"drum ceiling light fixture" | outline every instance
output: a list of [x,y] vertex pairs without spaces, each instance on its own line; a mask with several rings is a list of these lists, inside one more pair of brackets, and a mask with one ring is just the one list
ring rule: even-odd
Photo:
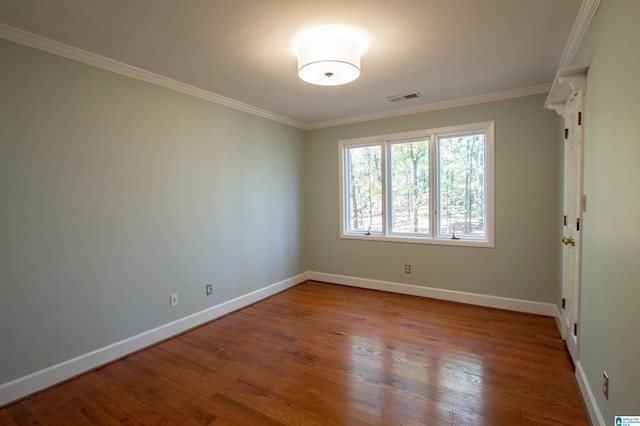
[[298,58],[298,75],[302,80],[312,84],[324,86],[334,86],[349,83],[357,79],[360,74],[361,55],[365,52],[368,44],[366,36],[361,30],[349,26],[331,24],[314,27],[302,31],[295,36],[292,42],[292,47]]

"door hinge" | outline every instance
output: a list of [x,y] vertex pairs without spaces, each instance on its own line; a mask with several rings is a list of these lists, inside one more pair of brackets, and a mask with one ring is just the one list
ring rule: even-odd
[[564,226],[567,226],[567,217],[568,216],[564,215]]
[[573,331],[574,336],[577,336],[578,324],[576,323],[574,323],[574,333]]
[[566,299],[564,298],[562,298],[562,309],[566,309]]
[[582,121],[582,112],[578,112],[578,125],[581,125]]
[[564,130],[564,135],[565,139],[568,139],[569,131],[568,127],[567,129],[566,127]]
[[576,223],[576,230],[579,231],[580,231],[580,218],[577,218]]

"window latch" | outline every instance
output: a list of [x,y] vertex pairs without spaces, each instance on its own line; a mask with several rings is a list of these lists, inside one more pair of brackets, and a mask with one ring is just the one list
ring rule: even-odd
[[458,240],[461,238],[457,237],[456,238],[455,231],[455,227],[453,227],[452,230],[452,238],[450,239],[454,240]]

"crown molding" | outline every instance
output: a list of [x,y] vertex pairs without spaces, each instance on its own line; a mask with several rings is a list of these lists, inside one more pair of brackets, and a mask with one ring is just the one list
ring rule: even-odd
[[531,86],[503,91],[456,99],[387,111],[343,118],[306,124],[303,128],[305,130],[310,130],[329,127],[395,117],[428,112],[489,102],[504,100],[533,95],[547,93],[551,90],[552,83],[546,83],[539,85]]
[[46,38],[35,34],[0,23],[0,37],[5,39],[79,62],[143,81],[188,95],[264,118],[302,129],[304,127],[304,123],[213,93],[136,67]]
[[[456,99],[393,110],[317,122],[306,123],[246,104],[133,66],[80,49],[22,30],[0,23],[0,37],[24,45],[143,81],[254,115],[305,130],[310,130],[427,112],[545,93],[549,93],[552,87],[550,83]],[[562,56],[560,68],[566,67],[574,58],[601,0],[584,0],[574,24]]]
[[571,65],[594,16],[600,4],[601,0],[583,0],[581,7],[577,16],[570,34],[558,67],[560,69],[565,68]]

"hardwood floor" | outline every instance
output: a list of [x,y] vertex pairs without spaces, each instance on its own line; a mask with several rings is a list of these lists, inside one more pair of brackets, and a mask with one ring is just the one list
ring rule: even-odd
[[570,360],[553,318],[309,281],[260,302],[65,383],[43,391],[0,410],[0,425],[40,423],[50,425],[114,424],[356,425],[364,424],[417,425],[589,425],[574,377]]

